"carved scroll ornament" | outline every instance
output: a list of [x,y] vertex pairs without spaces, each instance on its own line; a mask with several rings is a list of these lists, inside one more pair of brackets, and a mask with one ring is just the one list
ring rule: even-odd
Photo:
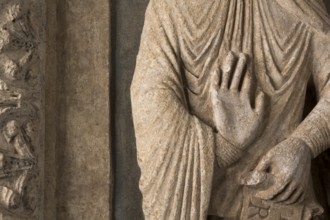
[[40,133],[42,133],[42,111],[41,107],[42,99],[42,89],[41,85],[42,75],[42,68],[40,56],[41,52],[40,48],[41,12],[41,8],[39,2],[31,0],[28,1],[0,0],[0,130],[0,212],[9,215],[25,217],[35,215],[39,200],[40,186],[38,162],[40,157],[41,149],[41,142]]

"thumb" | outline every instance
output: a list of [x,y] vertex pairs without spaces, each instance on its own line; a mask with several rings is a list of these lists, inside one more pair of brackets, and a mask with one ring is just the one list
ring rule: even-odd
[[266,172],[269,167],[270,167],[271,163],[271,158],[267,155],[263,157],[258,164],[255,169],[256,171],[261,172]]
[[220,73],[220,69],[217,69],[211,73],[211,88],[212,88],[217,91],[219,90],[220,76],[221,78]]

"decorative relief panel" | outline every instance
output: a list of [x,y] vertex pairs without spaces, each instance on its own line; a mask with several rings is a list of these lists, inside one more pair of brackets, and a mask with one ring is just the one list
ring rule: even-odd
[[42,140],[39,135],[42,133],[42,118],[43,110],[41,109],[42,99],[42,76],[43,68],[41,60],[41,29],[42,8],[39,2],[31,0],[25,1],[7,0],[0,0],[0,127],[1,131],[0,136],[0,208],[5,215],[21,216],[36,216],[36,210],[38,206],[40,187],[39,179],[41,172],[39,168],[39,164],[41,153]]

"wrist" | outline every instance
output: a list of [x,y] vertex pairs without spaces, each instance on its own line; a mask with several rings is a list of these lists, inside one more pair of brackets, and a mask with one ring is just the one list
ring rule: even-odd
[[243,151],[238,147],[237,147],[228,141],[219,133],[215,133],[215,155],[216,153],[218,163],[220,167],[227,167],[239,160],[242,156],[243,155]]
[[315,158],[314,153],[312,149],[303,139],[295,137],[290,137],[292,138],[288,138],[286,141],[290,142],[293,146],[297,146],[299,148],[303,151],[304,151],[309,155],[310,155],[311,158]]
[[310,154],[312,158],[316,158],[319,154],[319,152],[313,148],[313,145],[307,141],[300,137],[294,136],[290,138],[289,139],[296,142],[299,142],[299,145],[306,149]]

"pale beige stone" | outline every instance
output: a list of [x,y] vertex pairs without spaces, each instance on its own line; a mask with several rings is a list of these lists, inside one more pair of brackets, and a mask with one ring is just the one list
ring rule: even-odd
[[[131,91],[133,115],[137,145],[138,161],[141,170],[140,189],[143,195],[143,210],[146,219],[206,219],[208,215],[220,218],[239,219],[265,219],[272,220],[289,219],[306,220],[322,216],[323,209],[315,197],[310,174],[312,160],[330,147],[330,88],[329,84],[330,64],[330,18],[322,1],[295,0],[289,1],[239,0],[227,1],[151,0],[147,9],[144,28]],[[317,95],[317,104],[305,119],[303,115],[307,90],[310,82]]]

